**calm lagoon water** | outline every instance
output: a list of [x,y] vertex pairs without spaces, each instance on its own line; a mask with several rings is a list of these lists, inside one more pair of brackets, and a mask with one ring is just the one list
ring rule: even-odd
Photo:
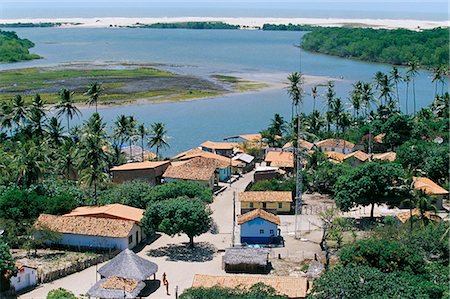
[[[0,69],[55,65],[74,62],[157,63],[176,65],[170,69],[183,73],[190,73],[200,76],[207,76],[214,73],[248,76],[276,81],[299,69],[301,55],[301,69],[306,75],[323,76],[337,78],[336,85],[337,95],[345,100],[355,80],[371,81],[376,71],[388,72],[391,66],[363,62],[317,54],[301,52],[294,46],[300,42],[304,32],[279,32],[232,30],[180,30],[112,28],[20,28],[15,30],[20,36],[32,40],[36,45],[31,51],[45,57],[43,59],[13,64],[0,64]],[[109,124],[119,114],[134,115],[139,121],[149,125],[157,120],[167,124],[171,147],[165,154],[170,155],[197,146],[204,140],[221,140],[224,136],[257,132],[266,127],[275,113],[279,113],[288,119],[290,115],[290,101],[284,89],[230,95],[212,99],[184,102],[132,105],[100,108],[99,112]],[[421,72],[416,81],[417,106],[422,107],[431,103],[434,93],[434,88],[428,72]],[[313,108],[311,100],[307,95],[304,107],[306,112]],[[94,109],[83,109],[83,118],[74,122],[80,122],[92,113]],[[400,85],[401,99],[404,103],[405,85]],[[310,90],[311,86],[306,86],[306,91]]]

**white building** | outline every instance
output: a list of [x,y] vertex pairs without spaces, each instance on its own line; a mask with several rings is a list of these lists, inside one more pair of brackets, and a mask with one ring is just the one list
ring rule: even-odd
[[11,277],[10,282],[12,287],[14,287],[15,291],[18,292],[32,288],[37,285],[37,269],[34,267],[29,266],[17,263],[14,265],[18,268],[18,272],[15,277]]
[[355,144],[352,143],[348,141],[341,139],[326,139],[315,143],[316,147],[317,147],[323,152],[337,152],[346,155],[354,151]]
[[40,215],[35,225],[38,229],[44,227],[61,234],[59,239],[50,243],[68,246],[88,248],[117,249],[123,250],[127,248],[131,249],[145,239],[145,234],[139,223],[143,216],[144,210],[121,205],[115,204],[98,207],[80,207],[63,216],[57,216],[45,214]]

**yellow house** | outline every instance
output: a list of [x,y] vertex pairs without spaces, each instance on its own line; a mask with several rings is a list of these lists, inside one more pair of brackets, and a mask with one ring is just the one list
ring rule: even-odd
[[243,214],[249,211],[256,209],[261,209],[277,214],[290,213],[293,200],[292,196],[292,192],[286,191],[250,191],[246,192],[242,192],[239,194],[239,198],[241,205],[241,213]]

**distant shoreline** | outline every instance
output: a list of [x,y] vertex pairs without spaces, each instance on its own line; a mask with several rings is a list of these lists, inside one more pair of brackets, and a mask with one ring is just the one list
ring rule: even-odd
[[138,24],[172,23],[187,22],[222,22],[233,25],[237,25],[244,29],[257,29],[268,23],[273,24],[290,24],[310,25],[328,27],[356,26],[361,27],[394,29],[401,28],[414,30],[419,29],[430,29],[438,27],[449,27],[450,21],[401,20],[389,19],[356,19],[334,18],[273,18],[239,17],[235,18],[227,17],[171,17],[145,18],[105,17],[100,18],[40,18],[0,19],[0,24],[27,23],[62,23],[58,28],[97,28],[120,27],[134,26]]

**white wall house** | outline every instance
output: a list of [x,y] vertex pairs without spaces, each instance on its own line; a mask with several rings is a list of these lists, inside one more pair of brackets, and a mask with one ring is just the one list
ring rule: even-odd
[[35,225],[37,228],[42,227],[47,227],[52,230],[61,234],[59,240],[47,242],[51,244],[58,244],[68,246],[90,248],[113,249],[118,249],[123,250],[128,248],[131,249],[141,242],[145,237],[143,230],[136,222],[129,220],[80,216],[58,216],[41,214],[38,219]]
[[352,143],[348,141],[340,139],[327,139],[315,143],[316,146],[323,152],[337,152],[346,155],[354,151],[355,144]]
[[13,286],[17,293],[18,292],[32,288],[37,285],[37,270],[36,268],[16,263],[16,267],[18,268],[18,272],[15,277],[11,277],[10,281],[12,288]]

